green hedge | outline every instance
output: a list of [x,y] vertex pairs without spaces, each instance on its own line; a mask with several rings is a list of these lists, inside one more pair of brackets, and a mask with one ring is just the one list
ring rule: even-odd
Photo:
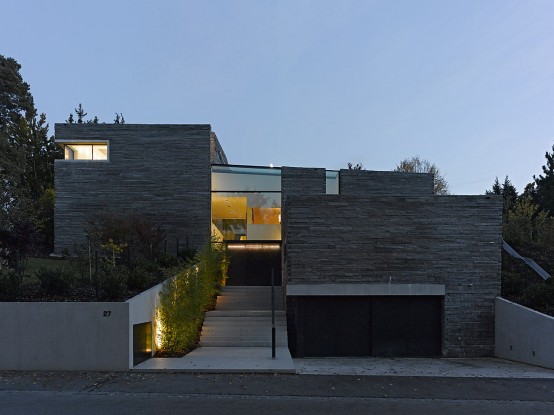
[[165,355],[173,356],[186,354],[197,345],[200,332],[206,311],[212,309],[215,305],[217,295],[225,281],[227,270],[227,260],[224,247],[213,240],[200,250],[181,272],[166,282],[160,294],[160,304],[158,311],[159,337],[158,351]]

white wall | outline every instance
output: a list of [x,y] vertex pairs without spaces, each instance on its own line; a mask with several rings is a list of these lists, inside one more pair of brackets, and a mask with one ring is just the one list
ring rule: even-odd
[[163,287],[163,282],[157,285],[128,300],[129,308],[129,322],[128,333],[130,341],[129,342],[129,368],[133,368],[133,325],[148,322],[152,322],[152,336],[153,354],[155,351],[156,321],[156,311],[159,304],[159,294]]
[[495,356],[515,361],[544,367],[554,369],[554,318],[498,297],[495,301]]
[[129,303],[95,302],[88,303],[70,302],[48,302],[8,303],[0,303],[0,331],[4,339],[0,344],[0,370],[93,370],[126,371],[129,367]]

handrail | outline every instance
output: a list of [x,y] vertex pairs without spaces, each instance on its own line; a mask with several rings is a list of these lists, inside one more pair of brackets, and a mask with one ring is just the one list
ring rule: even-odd
[[276,339],[275,318],[275,308],[274,287],[274,270],[272,267],[271,272],[271,294],[272,316],[272,358],[276,358]]
[[541,267],[533,260],[530,258],[521,256],[520,254],[505,241],[503,239],[503,248],[508,254],[514,258],[522,261],[528,265],[532,269],[541,277],[545,280],[547,280],[552,277]]

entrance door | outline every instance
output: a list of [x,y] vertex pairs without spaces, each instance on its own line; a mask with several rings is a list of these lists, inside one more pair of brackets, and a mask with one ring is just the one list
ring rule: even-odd
[[281,250],[280,243],[273,242],[271,243],[263,243],[255,242],[251,243],[245,242],[236,243],[232,242],[227,243],[227,252],[229,256],[229,261],[228,277],[226,285],[235,286],[271,286],[271,270],[274,269],[274,282],[275,286],[281,286]]

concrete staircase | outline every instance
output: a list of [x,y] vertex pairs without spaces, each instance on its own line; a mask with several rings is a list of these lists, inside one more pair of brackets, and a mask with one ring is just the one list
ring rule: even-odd
[[[271,287],[261,286],[229,286],[223,288],[217,302],[216,310],[207,313],[203,325],[199,347],[271,347]],[[276,347],[288,347],[285,313],[283,303],[283,292],[281,287],[275,287],[275,301]]]

